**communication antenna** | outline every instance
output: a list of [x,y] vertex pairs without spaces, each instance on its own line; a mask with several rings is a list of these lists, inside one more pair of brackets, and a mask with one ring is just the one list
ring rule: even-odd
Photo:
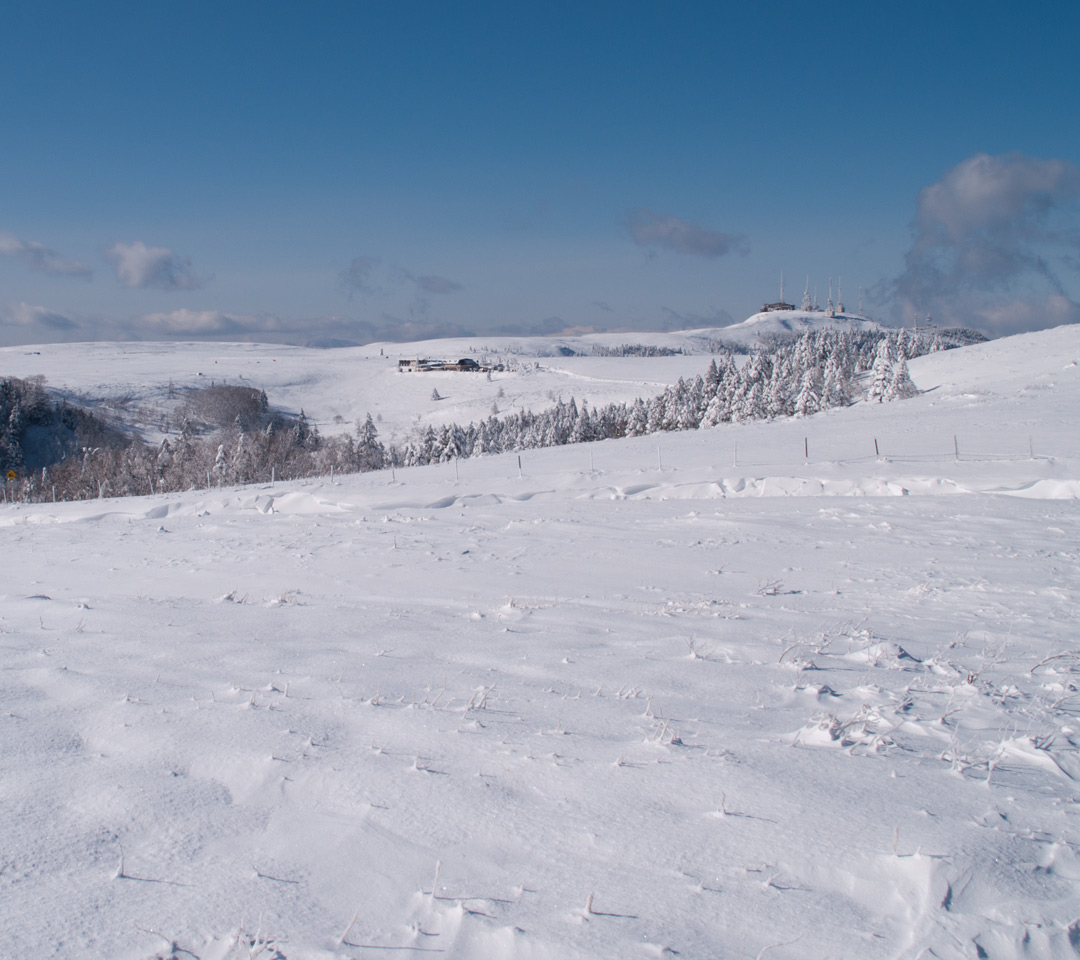
[[841,283],[841,279],[838,275],[838,310],[840,314],[844,314],[845,310],[842,298]]

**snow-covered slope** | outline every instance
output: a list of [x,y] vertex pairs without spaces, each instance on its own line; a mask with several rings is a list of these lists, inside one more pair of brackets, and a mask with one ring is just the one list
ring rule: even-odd
[[[23,957],[284,957],[294,960],[439,954],[454,958],[735,957],[1074,957],[1077,938],[1078,847],[1080,539],[1080,327],[1067,327],[917,359],[910,372],[925,394],[910,401],[837,410],[818,417],[560,448],[340,479],[119,501],[0,507],[6,572],[0,589],[0,954]],[[332,353],[248,353],[326,411],[352,381]],[[176,370],[242,357],[219,345],[176,350]],[[169,362],[125,350],[131,390]],[[600,401],[615,380],[561,363]],[[411,394],[392,396],[396,418],[407,417]],[[68,371],[96,362],[71,348]],[[661,361],[633,360],[648,380]]]
[[838,314],[831,316],[822,311],[778,310],[758,313],[741,322],[719,329],[716,333],[716,338],[725,342],[747,346],[757,346],[774,339],[800,335],[806,332],[823,329],[862,331],[875,331],[883,328],[879,322],[854,314]]
[[[94,410],[135,425],[150,439],[156,439],[167,412],[177,403],[183,389],[224,382],[264,389],[273,405],[297,414],[300,410],[327,435],[351,428],[368,413],[377,419],[382,440],[400,442],[419,425],[478,422],[496,410],[530,409],[537,411],[551,407],[559,397],[586,399],[592,404],[652,397],[681,376],[704,374],[710,358],[703,354],[646,358],[589,356],[590,346],[576,339],[562,344],[582,356],[551,356],[552,341],[525,338],[515,341],[441,341],[323,350],[264,344],[216,343],[106,343],[60,344],[0,349],[0,376],[44,376],[49,387],[90,401]],[[501,362],[511,369],[485,374],[452,372],[400,373],[398,359],[424,357],[456,359],[472,355]],[[685,336],[673,350],[691,343]],[[646,335],[651,341],[672,335]]]

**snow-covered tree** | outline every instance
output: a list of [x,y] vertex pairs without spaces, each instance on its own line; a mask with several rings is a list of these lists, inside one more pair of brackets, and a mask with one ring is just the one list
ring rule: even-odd
[[918,395],[919,391],[909,374],[906,360],[900,360],[893,364],[889,381],[884,396],[884,400],[889,401],[901,399],[907,399]]
[[892,344],[887,336],[879,342],[871,371],[871,381],[867,395],[867,400],[882,402],[887,391],[892,378],[893,361],[892,356]]

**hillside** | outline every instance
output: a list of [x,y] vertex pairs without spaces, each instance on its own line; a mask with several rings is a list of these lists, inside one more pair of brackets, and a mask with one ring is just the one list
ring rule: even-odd
[[[703,375],[715,348],[723,343],[742,350],[815,329],[880,330],[875,321],[845,317],[833,320],[821,315],[791,312],[760,314],[734,326],[667,333],[588,334],[577,337],[464,338],[322,350],[255,343],[89,343],[0,348],[0,376],[45,377],[47,388],[153,443],[178,432],[188,392],[214,384],[241,385],[266,392],[272,405],[293,416],[303,411],[311,424],[328,436],[350,430],[370,412],[384,442],[400,444],[428,425],[466,424],[513,411],[541,411],[571,397],[595,405],[652,398],[680,378]],[[422,357],[454,360],[464,356],[504,367],[488,375],[452,372],[400,373],[398,361]],[[655,356],[609,356],[624,347],[670,354]]]
[[875,331],[883,329],[882,323],[854,314],[838,314],[832,317],[821,311],[779,310],[754,314],[745,320],[719,329],[716,333],[718,339],[746,346],[756,346],[771,339],[800,335],[808,330],[826,328],[859,332],[864,331]]
[[[303,410],[311,422],[327,435],[351,428],[369,412],[377,419],[382,437],[400,443],[420,425],[478,421],[490,416],[493,403],[503,410],[549,408],[559,397],[602,402],[653,396],[679,377],[704,373],[709,355],[651,357],[546,356],[552,345],[525,340],[499,343],[464,340],[320,350],[267,344],[207,343],[112,343],[60,344],[0,349],[0,372],[21,378],[44,375],[47,386],[110,417],[134,425],[147,440],[160,440],[162,419],[170,414],[181,391],[223,382],[264,390],[274,405],[295,414]],[[513,369],[490,375],[449,372],[405,374],[398,371],[397,360],[419,356],[449,357],[480,356],[502,361]],[[573,340],[569,348],[585,352],[589,345]],[[431,400],[435,388],[444,399]]]
[[[0,788],[4,949],[13,956],[342,958],[439,954],[456,958],[735,957],[1074,957],[1077,934],[1077,738],[1080,493],[1080,327],[1064,327],[919,358],[909,364],[921,396],[790,420],[748,423],[323,480],[82,503],[0,506],[7,574],[0,589]],[[371,388],[389,423],[405,423],[432,390],[427,375],[374,374],[393,357],[195,344],[155,355],[147,345],[49,347],[23,361],[55,385],[153,396],[163,371],[256,370],[323,416]],[[708,362],[703,357],[567,358],[521,377],[582,385],[593,403]]]

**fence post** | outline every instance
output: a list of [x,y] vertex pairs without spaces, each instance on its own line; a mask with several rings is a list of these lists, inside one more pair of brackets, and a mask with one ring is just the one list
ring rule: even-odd
[[879,451],[878,441],[876,437],[874,439],[875,454],[876,458],[880,456]]
[[954,435],[954,456],[956,461],[959,461],[958,441],[957,437],[958,436]]

